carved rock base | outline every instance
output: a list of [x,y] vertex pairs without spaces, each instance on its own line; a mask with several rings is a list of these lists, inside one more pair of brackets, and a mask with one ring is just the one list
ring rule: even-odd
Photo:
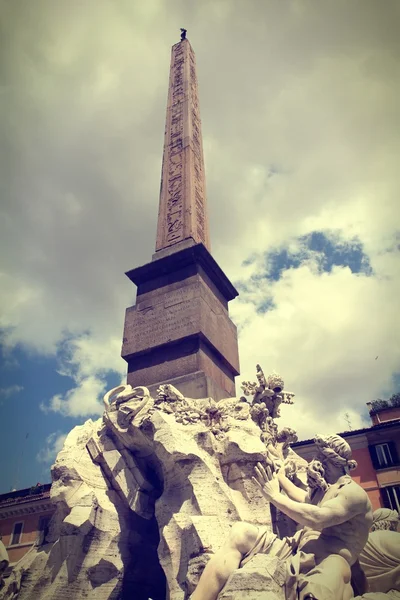
[[[88,442],[95,436],[106,460],[109,453],[116,452],[116,445],[102,432],[102,419],[95,422],[88,420],[84,425],[76,427],[69,434],[52,470],[53,484],[51,490],[51,497],[56,506],[45,544],[31,549],[17,564],[0,593],[0,600],[18,599],[23,600],[60,600],[64,598],[71,600],[91,599],[96,600],[146,600],[150,597],[154,600],[164,600],[163,585],[163,574],[157,558],[158,533],[154,519],[147,520],[139,517],[130,509],[128,500],[124,503],[121,498],[122,484],[117,487],[119,473],[118,464],[113,468],[115,490],[112,488],[100,465],[94,462],[87,448]],[[160,589],[160,594],[154,593],[154,589]]]
[[[252,478],[256,463],[265,460],[266,450],[259,427],[249,416],[249,406],[246,401],[230,398],[217,403],[208,398],[199,400],[185,399],[178,390],[164,390],[156,403],[150,396],[147,389],[119,386],[105,395],[105,416],[94,423],[90,420],[70,432],[52,470],[51,498],[56,507],[44,545],[33,549],[31,555],[18,564],[5,590],[0,591],[0,599],[37,600],[59,599],[78,600],[82,598],[101,600],[186,600],[194,590],[206,562],[222,545],[234,523],[240,521],[272,528],[269,507]],[[222,597],[226,600],[240,598],[257,599],[256,594],[271,594],[271,600],[284,600],[277,579],[277,560],[260,556],[234,574]]]
[[242,568],[237,570],[232,574],[225,587],[219,595],[218,600],[285,600],[284,583],[284,563],[275,557],[260,554],[256,556]]

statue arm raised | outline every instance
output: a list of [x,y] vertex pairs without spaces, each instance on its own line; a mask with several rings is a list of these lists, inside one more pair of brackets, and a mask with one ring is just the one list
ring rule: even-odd
[[356,515],[362,512],[364,503],[357,491],[353,486],[346,486],[347,489],[343,488],[339,491],[336,497],[328,501],[321,506],[314,506],[310,504],[299,503],[279,493],[273,493],[268,499],[279,509],[288,516],[303,526],[309,527],[316,530],[320,530],[344,523]]
[[282,469],[278,472],[277,476],[281,487],[285,492],[289,498],[297,502],[304,503],[306,499],[307,495],[307,491],[300,488],[287,478]]

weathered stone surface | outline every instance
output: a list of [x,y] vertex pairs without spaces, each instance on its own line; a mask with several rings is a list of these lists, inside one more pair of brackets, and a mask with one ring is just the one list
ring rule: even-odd
[[[163,575],[159,566],[156,552],[157,542],[157,531],[153,520],[145,520],[128,507],[132,497],[126,483],[130,481],[128,468],[110,460],[107,465],[113,473],[113,479],[109,480],[102,466],[104,453],[109,460],[110,454],[119,452],[104,430],[102,418],[95,422],[87,421],[83,426],[75,427],[68,436],[52,470],[53,484],[51,490],[51,497],[57,508],[44,544],[31,550],[16,566],[4,589],[0,593],[0,598],[41,599],[91,599],[128,598],[164,600]],[[118,491],[112,482],[119,481],[123,470],[124,475]],[[122,500],[121,492],[127,495],[126,502]],[[92,455],[96,458],[101,463],[92,461]]]
[[256,556],[242,568],[234,571],[218,598],[218,600],[285,600],[284,583],[284,578],[285,566],[275,557],[260,554]]
[[[105,416],[96,422],[89,421],[69,434],[52,470],[53,482],[51,496],[57,507],[45,545],[34,549],[18,566],[8,587],[10,595],[13,588],[20,589],[18,598],[56,598],[66,594],[70,598],[122,598],[126,597],[164,599],[166,594],[163,581],[164,573],[168,583],[168,599],[184,600],[193,590],[201,570],[210,554],[219,548],[233,522],[245,519],[253,523],[270,524],[269,512],[250,476],[256,462],[264,458],[265,446],[260,437],[260,429],[251,418],[248,404],[242,400],[228,399],[217,404],[209,398],[198,401],[185,398],[170,386],[161,387],[155,402],[144,388],[120,387],[105,395]],[[155,551],[159,532],[158,557]]]
[[231,344],[236,338],[236,328],[229,318],[226,304],[210,288],[200,275],[196,274],[178,283],[167,285],[140,295],[136,305],[128,309],[126,314],[123,351],[124,356],[148,350],[154,347],[192,335],[202,332],[212,345],[222,354],[233,370],[238,371],[238,361],[237,344]]
[[164,382],[170,382],[179,385],[177,379],[190,375],[195,379],[202,375],[202,385],[196,389],[183,386],[186,395],[199,398],[211,395],[217,400],[235,394],[234,378],[239,372],[239,364],[236,328],[228,316],[228,300],[238,294],[203,246],[197,245],[129,272],[128,276],[138,285],[137,303],[126,311],[122,352],[122,356],[128,363],[128,383],[133,386],[142,385],[150,386]]
[[379,600],[400,599],[400,533],[398,532],[399,516],[397,511],[386,508],[382,508],[376,510],[373,514],[373,523],[368,540],[364,548],[359,557],[359,561],[367,579],[370,593],[365,594],[361,597],[366,600]]
[[[224,440],[218,440],[203,424],[195,425],[177,425],[174,416],[157,412],[152,419],[156,427],[154,438],[164,475],[164,492],[156,504],[156,517],[160,532],[159,557],[169,584],[171,600],[183,600],[189,591],[186,581],[190,561],[198,557],[205,552],[215,552],[222,544],[230,527],[235,521],[245,519],[255,523],[269,524],[270,515],[253,484],[243,475],[236,480],[236,490],[230,487],[222,471],[222,462],[227,466],[232,462],[247,463],[249,469],[262,459],[264,450],[256,427],[250,422],[248,432],[244,431],[241,436],[245,441],[242,445],[233,432],[228,431]],[[250,505],[243,496],[252,485],[251,493],[254,500]]]
[[128,271],[127,275],[137,286],[137,303],[126,310],[122,355],[128,364],[127,382],[133,386],[144,385],[148,387],[167,382],[180,385],[179,379],[191,374],[197,385],[192,386],[186,381],[183,388],[187,396],[199,398],[212,395],[216,400],[235,395],[235,378],[239,373],[238,345],[236,328],[228,316],[228,302],[239,294],[210,254],[209,226],[207,213],[205,178],[195,56],[188,40],[184,39],[172,48],[157,232],[156,251],[150,263]]
[[[265,456],[265,446],[260,438],[260,429],[250,418],[250,412],[247,403],[237,399],[228,399],[217,404],[209,398],[197,401],[185,398],[170,386],[161,386],[156,402],[145,396],[145,391],[137,392],[137,398],[133,398],[128,385],[124,391],[121,387],[109,393],[107,401],[109,407],[107,419],[116,435],[131,449],[143,454],[146,448],[146,463],[158,481],[155,486],[162,489],[162,493],[155,503],[155,514],[160,534],[158,553],[168,584],[170,600],[177,600],[186,598],[196,582],[193,561],[198,565],[205,561],[201,557],[217,550],[222,543],[233,522],[244,519],[254,523],[267,524],[271,521],[269,512],[249,474],[255,464]],[[131,409],[133,415],[126,428],[121,425],[121,410],[128,416]],[[231,464],[235,469],[234,485],[230,487],[229,476]],[[125,395],[127,402],[119,402],[118,394]]]
[[[72,600],[83,598],[121,599],[133,597],[138,600],[186,600],[193,591],[208,558],[220,548],[232,525],[239,520],[271,527],[270,510],[252,476],[256,462],[265,460],[276,437],[269,421],[258,422],[251,410],[252,406],[245,398],[229,398],[216,402],[211,398],[189,399],[169,384],[159,387],[155,399],[151,397],[147,388],[121,385],[104,396],[105,411],[102,419],[74,428],[67,438],[52,470],[53,483],[50,497],[57,506],[44,545],[34,548],[18,565],[0,598],[42,599],[68,597]],[[255,591],[267,581],[269,591],[276,593],[276,570],[268,570],[272,584],[256,562],[250,561],[255,569],[248,571],[250,589]],[[233,589],[244,589],[242,572],[238,577]]]
[[210,250],[209,232],[206,205],[205,175],[202,142],[195,55],[189,41],[185,39],[172,47],[164,147],[157,234],[156,250],[161,250],[189,238],[202,243]]

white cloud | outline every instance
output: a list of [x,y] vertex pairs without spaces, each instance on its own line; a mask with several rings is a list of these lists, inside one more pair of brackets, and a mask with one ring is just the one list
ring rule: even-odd
[[17,394],[23,391],[24,387],[20,385],[15,384],[7,387],[0,388],[0,398],[8,399],[12,396]]
[[56,394],[52,397],[47,405],[40,405],[45,412],[49,410],[60,413],[65,416],[70,416],[77,417],[91,415],[101,415],[103,408],[99,400],[100,396],[105,393],[105,382],[95,377],[89,377],[77,381],[77,386],[68,391],[65,395]]
[[[320,273],[306,264],[297,269],[287,270],[278,282],[257,281],[250,290],[251,305],[246,299],[235,303],[232,312],[235,322],[245,324],[240,331],[239,342],[242,374],[239,380],[254,379],[256,363],[260,363],[267,373],[275,369],[284,377],[287,388],[296,394],[295,405],[282,408],[282,422],[296,427],[302,438],[312,436],[318,429],[323,433],[348,429],[343,414],[350,412],[353,429],[368,425],[361,418],[366,402],[377,398],[383,389],[390,386],[391,378],[400,363],[400,351],[398,343],[400,332],[396,306],[392,299],[400,296],[400,284],[398,278],[386,279],[378,276],[370,277],[359,274],[352,274],[349,268],[334,267],[331,273]],[[256,305],[270,295],[276,307],[265,314],[257,314]]]
[[38,461],[45,464],[49,464],[53,462],[58,454],[62,448],[65,440],[68,434],[64,434],[59,431],[57,431],[47,436],[44,447],[40,450],[36,457]]
[[[263,254],[273,248],[294,245],[298,237],[315,230],[334,230],[343,241],[359,238],[376,274],[373,278],[353,275],[347,269],[336,269],[329,275],[320,275],[312,260],[298,271],[288,271],[278,283],[261,282],[232,306],[232,315],[241,328],[240,344],[243,378],[251,378],[255,362],[279,369],[298,395],[296,408],[290,408],[305,433],[310,422],[323,418],[323,407],[328,407],[338,428],[344,407],[359,414],[366,401],[390,387],[391,376],[398,367],[398,354],[395,346],[398,257],[394,250],[397,226],[400,96],[398,22],[400,8],[397,1],[385,1],[385,11],[373,0],[316,4],[308,0],[234,3],[210,0],[192,4],[183,0],[135,2],[125,0],[72,10],[61,3],[43,0],[22,11],[15,2],[2,9],[11,35],[2,51],[6,66],[0,99],[5,117],[0,124],[7,159],[1,163],[2,196],[0,250],[0,322],[8,348],[18,344],[52,356],[63,346],[61,369],[74,377],[76,387],[65,395],[56,394],[45,406],[68,416],[98,414],[108,369],[123,376],[126,367],[119,357],[125,308],[134,302],[134,288],[122,272],[151,260],[155,237],[170,46],[179,39],[178,25],[184,24],[197,55],[213,254],[231,280],[244,280],[259,271]],[[276,309],[258,316],[251,301],[272,295]],[[254,253],[258,259],[243,268],[242,262]],[[371,367],[367,358],[381,356]]]
[[121,341],[117,338],[98,338],[93,335],[85,334],[69,341],[64,347],[62,354],[60,374],[72,376],[76,386],[63,395],[59,394],[54,395],[48,403],[42,403],[41,407],[44,412],[51,411],[74,417],[100,415],[103,410],[102,398],[106,391],[106,376],[112,371],[120,375],[122,380],[126,372],[126,364],[120,357]]

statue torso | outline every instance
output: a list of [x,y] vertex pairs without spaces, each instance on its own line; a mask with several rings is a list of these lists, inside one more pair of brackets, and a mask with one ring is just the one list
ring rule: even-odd
[[357,514],[340,524],[325,528],[319,531],[305,526],[299,548],[305,552],[312,552],[321,560],[326,556],[333,553],[341,555],[351,564],[356,561],[368,538],[369,530],[372,523],[372,509],[367,494],[348,476],[343,476],[336,483],[329,486],[325,493],[315,494],[311,502],[318,506],[322,506],[327,502],[337,497],[345,486],[347,498],[354,496],[354,502],[360,502],[360,492],[365,495],[364,505]]

